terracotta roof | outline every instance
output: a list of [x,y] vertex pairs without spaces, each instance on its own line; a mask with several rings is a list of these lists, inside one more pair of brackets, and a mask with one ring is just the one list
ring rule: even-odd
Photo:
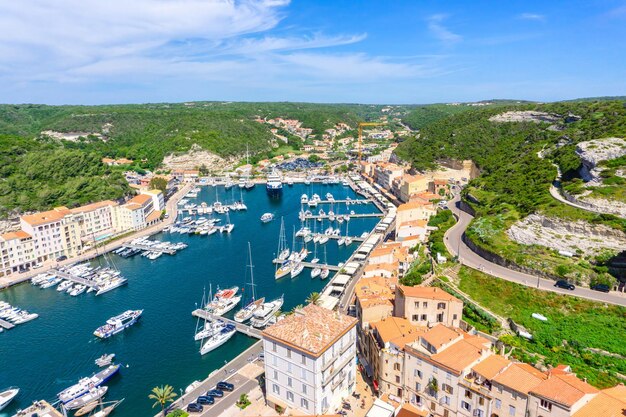
[[368,272],[372,271],[383,270],[388,271],[392,273],[396,273],[399,269],[399,265],[398,261],[394,261],[396,262],[388,263],[381,263],[367,264],[364,268],[364,272]]
[[125,208],[132,211],[142,209],[142,205],[135,203],[128,203],[124,205]]
[[326,309],[309,303],[309,305],[271,326],[263,331],[263,337],[277,340],[314,356],[319,356],[337,340],[355,326],[357,322],[355,318]]
[[502,385],[521,393],[527,394],[534,388],[547,378],[547,375],[528,364],[522,363],[514,363],[499,374],[492,378],[492,380]]
[[575,376],[574,374],[549,374],[549,377],[531,390],[532,393],[569,407],[573,405],[587,394],[597,393],[598,390]]
[[412,334],[416,334],[412,341],[417,340],[417,334],[422,333],[423,329],[417,326],[413,325],[410,321],[403,318],[395,317],[388,317],[384,319],[376,322],[371,322],[370,326],[375,329],[383,342],[384,343],[388,343],[395,339],[403,337]]
[[417,409],[417,408],[413,406],[408,403],[404,403],[398,412],[395,417],[426,417],[430,414],[426,411]]
[[6,241],[16,239],[24,239],[31,238],[32,236],[26,232],[22,230],[12,232],[8,232],[0,236],[2,238]]
[[436,349],[438,349],[443,346],[457,339],[462,337],[461,332],[451,328],[445,326],[441,324],[437,324],[422,336],[423,339]]
[[[440,199],[443,197],[439,195],[434,193],[428,192],[422,192],[420,193],[414,194],[411,199],[411,203],[413,201],[413,197],[417,198],[415,199],[420,199],[428,201],[435,199]],[[418,201],[420,200],[416,200],[414,201]]]
[[575,417],[596,417],[600,416],[605,417],[622,417],[626,415],[626,399],[619,399],[607,394],[607,393],[603,390],[589,402],[572,415]]
[[75,208],[69,210],[73,213],[76,213],[92,211],[103,207],[110,206],[116,206],[117,204],[116,202],[109,200],[104,200],[106,201],[102,201]]
[[403,222],[399,224],[399,228],[406,227],[424,227],[428,224],[428,220],[422,219],[418,219],[414,220],[411,220]]
[[68,210],[65,208],[61,208],[43,212],[41,212],[29,215],[25,215],[21,217],[22,220],[31,225],[34,226],[45,224],[62,220],[65,214],[63,209]]
[[626,402],[626,386],[623,384],[619,384],[614,387],[603,390],[602,393],[603,393],[619,400],[622,401]]
[[409,202],[402,204],[397,208],[397,212],[399,212],[417,209],[421,208],[425,206],[431,206],[432,204],[431,202],[419,200],[413,200]]
[[402,178],[403,181],[409,183],[425,179],[427,177],[423,175],[416,175],[404,174]]
[[147,203],[152,200],[151,196],[144,194],[139,194],[128,201],[128,203],[133,204],[145,205]]
[[489,349],[490,342],[488,340],[478,336],[472,336],[484,344],[483,348],[478,348],[475,343],[471,343],[464,339],[454,343],[446,348],[442,351],[431,356],[432,359],[457,372],[460,373],[478,360],[483,356],[484,351]]
[[443,290],[437,287],[403,286],[397,286],[403,294],[407,297],[425,298],[428,299],[446,301],[455,301],[462,302],[462,301]]
[[500,355],[492,355],[487,358],[476,365],[472,368],[474,372],[489,380],[493,379],[494,377],[511,364],[511,361]]
[[162,191],[157,189],[150,189],[152,190],[147,190],[143,192],[143,194],[156,195],[162,194]]
[[391,254],[394,252],[395,248],[393,247],[383,246],[382,246],[375,248],[370,254],[370,258],[372,257],[383,256]]
[[151,222],[160,219],[160,217],[162,213],[160,210],[155,210],[146,217],[146,222],[150,223]]

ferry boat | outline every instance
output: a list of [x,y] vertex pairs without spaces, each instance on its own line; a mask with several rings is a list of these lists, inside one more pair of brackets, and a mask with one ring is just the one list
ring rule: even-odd
[[282,194],[282,190],[283,186],[281,178],[278,172],[273,169],[267,177],[267,181],[266,188],[267,194],[271,197],[280,197]]
[[224,323],[222,329],[217,333],[209,338],[201,347],[200,352],[203,355],[213,350],[227,342],[236,332],[236,327],[233,325]]
[[283,294],[281,297],[271,302],[265,303],[254,312],[251,322],[251,325],[256,328],[262,328],[266,326],[270,321],[276,312],[282,307],[283,303]]
[[131,326],[137,322],[142,314],[144,310],[127,310],[127,311],[117,316],[115,316],[109,319],[106,324],[100,327],[94,331],[94,335],[101,338],[107,338],[116,334]]
[[98,387],[103,384],[118,372],[119,372],[121,365],[117,364],[118,365],[112,365],[101,371],[92,375],[91,377],[81,378],[77,384],[67,388],[58,394],[59,399],[64,405],[77,398],[86,394],[90,389]]

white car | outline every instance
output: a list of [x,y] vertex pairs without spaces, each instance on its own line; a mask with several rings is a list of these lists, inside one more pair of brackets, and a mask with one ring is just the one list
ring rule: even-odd
[[43,267],[43,265],[39,263],[35,264],[32,267],[32,269],[38,269]]

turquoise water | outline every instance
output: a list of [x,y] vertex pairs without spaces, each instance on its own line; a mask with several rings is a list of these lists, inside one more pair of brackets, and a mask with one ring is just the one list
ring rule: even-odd
[[[204,289],[237,285],[243,287],[247,279],[247,241],[251,242],[257,295],[272,299],[285,294],[284,311],[302,303],[311,292],[321,290],[327,282],[311,278],[307,268],[296,278],[285,277],[276,282],[271,260],[276,252],[281,216],[284,216],[289,244],[293,227],[300,228],[298,217],[301,194],[318,193],[323,199],[327,192],[333,193],[336,199],[357,198],[353,191],[341,185],[297,184],[291,187],[285,185],[282,199],[270,201],[263,185],[242,193],[249,211],[229,214],[235,227],[231,235],[214,234],[207,236],[162,233],[152,237],[159,240],[182,241],[190,246],[173,256],[164,255],[152,262],[141,255],[126,260],[113,254],[109,256],[129,281],[128,285],[97,297],[90,293],[75,297],[59,293],[54,289],[41,289],[28,284],[21,284],[0,293],[0,299],[39,314],[40,318],[0,334],[0,389],[13,385],[21,388],[20,395],[0,415],[9,415],[39,399],[54,401],[56,394],[79,379],[96,371],[94,360],[104,353],[116,353],[117,361],[127,366],[108,383],[107,400],[126,398],[116,412],[115,416],[153,416],[155,411],[147,395],[155,385],[170,384],[178,391],[197,379],[201,379],[253,344],[255,340],[239,333],[223,346],[202,357],[198,352],[201,343],[192,340],[197,321],[190,314],[200,302]],[[144,315],[138,324],[106,340],[98,340],[91,333],[110,317],[128,309],[144,309]],[[339,248],[334,240],[326,244],[328,262],[334,264],[345,261],[357,246]],[[358,235],[374,226],[378,219],[354,219],[349,222],[350,235]],[[240,197],[240,190],[234,186],[230,191],[218,186],[219,200],[227,203]],[[335,211],[344,214],[350,210],[365,213],[376,211],[373,205],[352,205],[348,208],[342,204],[335,207]],[[215,199],[215,187],[204,187],[196,202],[212,203]],[[272,212],[277,217],[272,223],[262,224],[259,219],[264,212]],[[318,257],[323,260],[323,251],[318,250]],[[330,205],[319,205],[328,212]]]

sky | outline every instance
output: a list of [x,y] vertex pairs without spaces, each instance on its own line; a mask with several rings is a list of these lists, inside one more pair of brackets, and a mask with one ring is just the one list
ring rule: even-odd
[[626,4],[625,0],[548,1],[308,0],[0,0],[0,103],[93,104],[200,101],[286,101],[403,104],[467,101],[501,98],[549,101],[595,96],[626,95]]

